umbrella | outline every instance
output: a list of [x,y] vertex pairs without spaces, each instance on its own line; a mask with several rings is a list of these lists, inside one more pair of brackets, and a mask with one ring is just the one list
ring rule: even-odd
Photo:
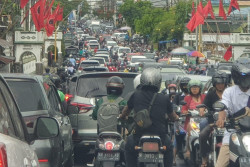
[[131,28],[132,27],[124,26],[126,27],[121,27],[120,30],[130,30]]
[[185,55],[189,52],[191,51],[182,47],[178,47],[180,48],[176,48],[171,51],[171,54],[174,55]]
[[198,51],[192,51],[187,53],[188,56],[197,57],[205,57],[204,54]]

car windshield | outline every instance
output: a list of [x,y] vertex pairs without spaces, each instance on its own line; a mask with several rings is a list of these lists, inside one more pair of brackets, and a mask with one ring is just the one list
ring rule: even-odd
[[89,45],[91,49],[93,49],[97,48],[98,50],[99,46],[100,45]]
[[226,70],[231,71],[232,66],[220,66],[219,65],[218,70]]
[[100,64],[105,64],[104,59],[97,59],[93,58],[90,60],[95,60],[99,61]]
[[[85,77],[79,78],[77,86],[77,95],[83,97],[94,97],[107,95],[106,85],[107,81],[110,76],[106,76],[106,78],[105,75],[103,77],[99,77],[93,76],[93,78],[83,78]],[[133,83],[133,77],[128,78],[122,77],[123,80],[125,84],[125,87],[123,91],[122,97],[125,97],[127,94],[128,93],[134,90]]]
[[107,46],[117,46],[117,43],[107,43]]
[[123,48],[119,49],[120,54],[121,53],[125,53],[123,52],[127,53],[130,53],[131,52],[130,49],[126,48]]
[[38,82],[32,81],[28,80],[30,81],[7,81],[13,93],[16,100],[21,111],[21,112],[32,111],[43,110],[47,110],[47,107],[44,95],[43,94],[40,86]]
[[96,55],[95,56],[95,57],[99,57],[104,58],[106,62],[109,62],[109,60],[108,56]]

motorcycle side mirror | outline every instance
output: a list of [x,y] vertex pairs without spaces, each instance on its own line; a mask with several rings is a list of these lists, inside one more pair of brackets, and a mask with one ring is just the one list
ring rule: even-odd
[[196,106],[197,109],[202,108],[206,108],[208,107],[204,104],[201,104]]
[[186,101],[182,100],[180,103],[180,105],[186,105],[188,103]]
[[221,101],[218,101],[214,103],[212,107],[215,111],[222,111],[226,109],[225,103],[224,105]]

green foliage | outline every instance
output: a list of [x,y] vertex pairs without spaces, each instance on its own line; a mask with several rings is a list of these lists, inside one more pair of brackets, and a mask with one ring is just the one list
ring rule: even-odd
[[181,0],[174,6],[167,11],[162,8],[154,8],[151,3],[147,1],[143,1],[135,2],[132,0],[125,0],[125,3],[121,7],[119,11],[123,16],[130,27],[135,31],[140,34],[144,36],[149,35],[151,40],[154,42],[158,42],[160,40],[169,40],[174,39],[183,40],[183,34],[185,27],[185,23],[187,23],[190,17],[187,15],[191,12],[192,0],[186,1]]

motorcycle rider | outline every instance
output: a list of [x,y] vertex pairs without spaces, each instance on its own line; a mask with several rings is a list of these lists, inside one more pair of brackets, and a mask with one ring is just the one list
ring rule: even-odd
[[178,120],[179,117],[173,112],[172,104],[170,102],[169,97],[162,94],[156,93],[159,91],[162,79],[162,77],[159,70],[154,68],[147,68],[142,72],[140,80],[140,89],[136,89],[135,91],[129,99],[127,105],[124,109],[120,118],[124,119],[133,110],[135,114],[139,111],[143,109],[148,108],[150,102],[155,93],[157,94],[155,101],[158,104],[156,105],[153,104],[150,112],[150,116],[153,123],[149,128],[141,130],[137,123],[134,129],[133,134],[127,137],[127,141],[126,142],[125,147],[126,167],[133,167],[137,166],[137,153],[135,147],[138,143],[141,136],[145,134],[158,135],[160,136],[164,145],[168,148],[164,155],[164,161],[165,167],[171,167],[173,162],[173,153],[171,140],[169,138],[166,134],[165,114],[168,114],[169,118],[173,120]]
[[177,105],[180,105],[180,102],[185,99],[184,98],[187,94],[188,96],[188,89],[187,87],[188,83],[191,79],[187,77],[183,77],[180,81],[180,86],[181,92],[177,94],[176,95],[174,99],[173,103]]
[[[196,106],[203,103],[204,99],[205,99],[205,95],[203,94],[201,94],[202,88],[202,83],[198,80],[190,80],[188,84],[189,95],[185,96],[184,100],[187,104],[182,106],[182,114],[188,114],[188,110],[191,110],[196,109]],[[185,125],[184,128],[187,132],[186,149],[186,156],[189,160],[190,157],[190,153],[189,142],[191,128],[189,122],[191,117],[187,116],[185,121]]]
[[[238,114],[241,111],[245,109],[245,107],[250,107],[250,58],[242,57],[243,58],[238,58],[234,63],[231,70],[232,78],[235,84],[235,85],[228,88],[223,92],[222,99],[222,103],[227,106],[227,110],[226,110],[219,112],[218,122],[217,120],[216,124],[219,128],[223,128],[224,126],[225,119],[228,115],[232,115],[236,113]],[[217,162],[215,167],[225,167],[229,165],[229,153],[230,155],[229,147],[229,141],[231,133],[226,130],[224,134],[222,145],[220,149],[220,152],[218,157]]]
[[[217,101],[222,99],[222,95],[224,91],[227,86],[228,82],[228,78],[226,73],[224,72],[217,72],[212,76],[212,80],[213,88],[215,89],[210,89],[212,90],[208,92],[204,100],[203,105],[204,103],[207,107],[207,109],[209,112],[208,118],[201,121],[200,126],[200,130],[201,132],[199,137],[200,143],[200,151],[202,158],[202,163],[201,167],[206,167],[207,165],[207,158],[208,154],[210,151],[210,147],[208,144],[209,136],[213,129],[214,128],[208,124],[210,124],[214,122],[213,118],[213,114],[212,112],[213,110],[212,105]],[[200,116],[204,116],[205,112],[204,113],[205,108],[201,108],[200,111]]]
[[[122,93],[125,86],[124,82],[121,77],[115,76],[114,76],[109,78],[106,85],[107,91],[107,96],[108,100],[112,102],[113,101],[120,97]],[[98,100],[92,114],[92,118],[95,120],[97,120],[97,116],[98,110],[102,103],[103,103],[103,99],[102,98]],[[121,108],[127,105],[127,104],[126,100],[122,100],[119,104],[119,105]]]

